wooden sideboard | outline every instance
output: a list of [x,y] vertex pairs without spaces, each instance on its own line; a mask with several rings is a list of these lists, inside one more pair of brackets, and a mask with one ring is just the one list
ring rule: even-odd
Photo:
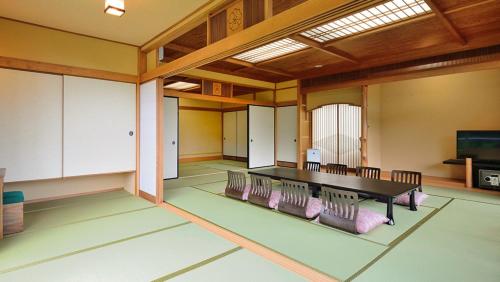
[[0,168],[0,239],[4,238],[3,237],[3,185],[6,169],[4,168]]

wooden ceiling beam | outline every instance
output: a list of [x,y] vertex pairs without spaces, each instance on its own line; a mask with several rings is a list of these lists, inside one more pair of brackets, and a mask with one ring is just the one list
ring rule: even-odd
[[431,8],[435,15],[440,21],[443,25],[450,33],[460,44],[465,45],[467,44],[467,40],[464,37],[448,18],[444,13],[437,5],[434,1],[435,0],[425,0],[425,1],[429,6]]
[[331,46],[327,48],[322,44],[314,40],[305,37],[298,34],[296,34],[289,37],[299,42],[309,46],[315,49],[342,59],[358,64],[359,62],[355,57],[350,54],[346,52]]
[[208,95],[204,95],[196,93],[183,92],[175,90],[164,89],[164,96],[170,96],[182,98],[202,100],[215,102],[228,103],[237,104],[250,105],[272,106],[276,105],[272,102],[264,101],[251,100],[235,98],[216,96]]
[[298,5],[237,33],[218,41],[169,63],[164,64],[141,75],[141,82],[148,81],[155,78],[172,76],[210,63],[230,57],[234,55],[266,44],[310,28],[368,7],[377,1],[373,0],[361,1],[339,0],[332,0],[328,1],[320,0],[308,0],[303,3]]

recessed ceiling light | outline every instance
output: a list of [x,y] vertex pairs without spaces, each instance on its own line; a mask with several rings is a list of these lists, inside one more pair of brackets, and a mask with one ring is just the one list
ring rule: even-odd
[[252,63],[257,63],[291,53],[310,47],[306,45],[289,38],[285,38],[251,50],[239,54],[233,57],[233,58]]
[[105,0],[105,7],[104,12],[111,15],[118,16],[122,16],[125,12],[124,0]]
[[426,4],[425,0],[393,0],[339,19],[303,32],[302,31],[301,35],[315,40],[321,43],[363,32],[393,23],[424,15],[432,12],[431,8]]
[[165,89],[181,90],[185,90],[194,89],[200,87],[200,85],[198,84],[186,82],[175,82],[164,86]]

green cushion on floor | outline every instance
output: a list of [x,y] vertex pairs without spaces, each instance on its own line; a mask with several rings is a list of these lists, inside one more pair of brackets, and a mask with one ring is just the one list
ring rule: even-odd
[[24,196],[23,192],[19,191],[12,191],[8,192],[4,192],[3,195],[3,204],[5,205],[19,203],[24,202]]

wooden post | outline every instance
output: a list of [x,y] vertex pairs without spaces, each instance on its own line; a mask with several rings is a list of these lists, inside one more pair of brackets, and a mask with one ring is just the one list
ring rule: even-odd
[[135,130],[136,138],[136,166],[135,183],[134,194],[139,197],[139,193],[140,189],[139,187],[140,179],[140,83],[140,74],[147,72],[147,60],[146,56],[147,56],[145,52],[141,52],[140,48],[138,48],[138,59],[137,70],[136,93],[136,132]]
[[264,0],[264,18],[267,19],[271,18],[273,15],[273,0]]
[[0,168],[0,194],[2,197],[0,197],[0,239],[4,238],[3,237],[3,184],[6,170],[5,168]]
[[472,172],[472,159],[470,158],[466,158],[466,163],[465,167],[466,173],[466,188],[471,188],[473,187]]
[[367,146],[368,128],[368,120],[367,122],[368,116],[368,96],[367,98],[368,92],[368,86],[363,84],[362,89],[362,98],[361,121],[361,128],[362,126],[361,135],[361,160],[362,166],[368,166],[368,155],[367,157],[368,150]]

